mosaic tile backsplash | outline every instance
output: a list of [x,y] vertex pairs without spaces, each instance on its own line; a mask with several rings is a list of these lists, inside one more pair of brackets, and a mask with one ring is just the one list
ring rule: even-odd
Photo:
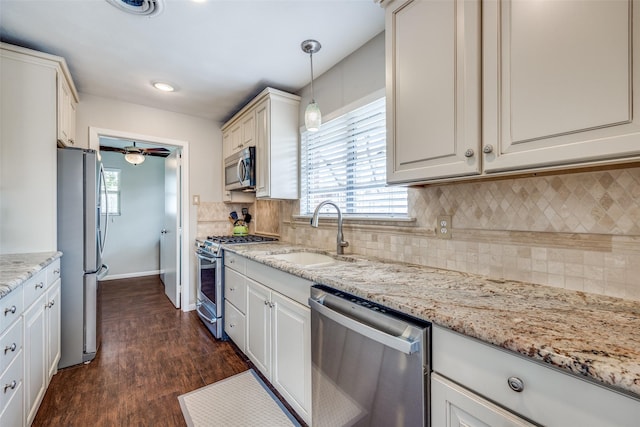
[[[350,242],[347,252],[484,275],[494,278],[512,279],[636,300],[640,299],[640,167],[534,177],[437,185],[409,189],[409,214],[416,221],[408,223],[345,223],[345,239]],[[298,212],[298,202],[281,202],[280,207],[281,222],[280,231],[281,239],[292,243],[335,250],[336,223],[324,219],[318,229],[311,228],[307,221],[292,219]],[[436,215],[452,215],[452,240],[435,238]]]

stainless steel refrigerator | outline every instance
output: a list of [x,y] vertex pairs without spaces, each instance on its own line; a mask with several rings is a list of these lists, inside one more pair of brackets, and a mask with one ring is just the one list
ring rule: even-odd
[[[100,328],[99,279],[105,276],[109,268],[103,264],[102,257],[108,223],[106,215],[102,214],[100,205],[101,188],[104,188],[104,172],[95,150],[90,150],[75,148],[59,148],[57,158],[57,191],[58,249],[64,253],[61,259],[61,356],[58,367],[62,368],[91,361],[95,358],[100,342]],[[101,224],[101,217],[105,218]]]

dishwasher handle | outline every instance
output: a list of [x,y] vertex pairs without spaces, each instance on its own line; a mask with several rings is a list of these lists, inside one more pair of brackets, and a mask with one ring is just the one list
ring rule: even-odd
[[360,322],[339,312],[327,307],[317,300],[310,298],[309,303],[312,311],[316,311],[320,314],[357,333],[384,345],[406,354],[412,354],[420,351],[421,347],[420,340],[416,340],[410,337],[391,335],[387,333]]

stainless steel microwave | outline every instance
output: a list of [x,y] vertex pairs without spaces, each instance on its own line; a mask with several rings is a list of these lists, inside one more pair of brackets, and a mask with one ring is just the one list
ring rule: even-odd
[[224,168],[225,190],[255,191],[255,180],[256,176],[255,171],[255,147],[248,147],[226,158],[224,162]]

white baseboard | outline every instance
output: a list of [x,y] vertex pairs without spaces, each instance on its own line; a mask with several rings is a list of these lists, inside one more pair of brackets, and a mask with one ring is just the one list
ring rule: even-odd
[[158,275],[160,274],[160,270],[154,270],[156,271],[137,272],[133,273],[129,273],[109,275],[105,276],[101,281],[105,281],[121,279],[141,277],[147,276]]

